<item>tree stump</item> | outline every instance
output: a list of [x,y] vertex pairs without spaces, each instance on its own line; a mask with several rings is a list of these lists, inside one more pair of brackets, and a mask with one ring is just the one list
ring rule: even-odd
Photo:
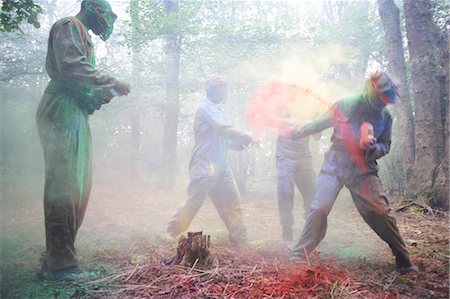
[[210,267],[213,260],[211,255],[209,251],[210,243],[210,235],[205,235],[201,232],[188,232],[187,237],[181,236],[179,240],[177,250],[177,254],[172,258],[164,263],[167,265],[177,265],[181,264],[187,267],[195,267],[204,269]]

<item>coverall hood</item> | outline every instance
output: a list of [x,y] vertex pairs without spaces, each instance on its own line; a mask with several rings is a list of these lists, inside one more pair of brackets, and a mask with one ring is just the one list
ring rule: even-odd
[[94,34],[98,35],[101,39],[105,41],[109,38],[113,31],[113,27],[116,20],[117,16],[112,10],[111,5],[105,0],[84,0],[82,3],[82,8],[84,8],[89,24]]
[[223,79],[216,77],[212,77],[206,81],[205,87],[207,98],[212,102],[216,104],[220,103],[225,102],[228,96],[228,88],[226,83]]
[[386,73],[377,71],[376,73],[372,74],[366,83],[364,90],[364,96],[367,98],[368,104],[371,108],[377,111],[381,111],[387,104],[395,104],[397,101],[398,92],[398,88],[392,80]]

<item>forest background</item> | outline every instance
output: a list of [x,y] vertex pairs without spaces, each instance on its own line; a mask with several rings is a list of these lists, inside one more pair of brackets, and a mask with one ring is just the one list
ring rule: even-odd
[[[105,44],[95,37],[99,68],[131,83],[133,92],[127,97],[114,100],[90,119],[94,138],[95,172],[98,177],[104,173],[132,181],[144,179],[165,189],[173,188],[177,181],[184,179],[193,142],[192,127],[193,113],[204,96],[204,82],[211,75],[223,76],[230,84],[230,97],[226,109],[230,119],[238,128],[255,131],[246,120],[246,110],[253,95],[269,82],[280,81],[309,89],[330,103],[360,91],[368,74],[376,70],[388,71],[399,84],[401,96],[400,104],[394,107],[395,127],[391,154],[381,160],[381,174],[386,188],[392,192],[423,197],[434,206],[448,208],[448,178],[448,158],[448,52],[449,6],[445,1],[257,1],[111,1],[119,16],[113,36]],[[12,25],[2,27],[0,94],[1,98],[1,171],[4,176],[41,175],[43,166],[34,120],[34,112],[49,79],[45,72],[46,41],[50,25],[60,17],[77,14],[79,1],[35,1],[43,11],[36,20],[32,9],[28,20],[40,28],[25,24],[15,30]],[[265,185],[261,180],[272,179],[274,171],[274,130],[259,131],[264,141],[261,149],[233,155],[232,165],[243,192],[251,185]],[[319,143],[311,144],[319,168],[321,158],[328,145],[328,135],[324,135]],[[325,111],[326,105],[316,102],[319,109]]]
[[[106,43],[94,36],[98,67],[131,84],[132,94],[115,99],[92,116],[90,121],[94,147],[94,180],[93,201],[100,196],[102,205],[92,204],[91,214],[106,208],[127,215],[130,223],[144,204],[168,214],[143,221],[144,215],[130,227],[148,225],[161,233],[168,218],[183,201],[188,180],[187,169],[194,140],[192,127],[195,110],[204,97],[204,82],[211,75],[223,76],[229,84],[230,96],[224,108],[231,122],[239,129],[254,132],[262,137],[262,147],[231,153],[230,160],[244,201],[258,200],[275,207],[276,192],[275,149],[276,129],[251,126],[246,115],[252,96],[271,82],[278,81],[308,89],[329,103],[361,91],[366,77],[373,71],[382,70],[391,74],[400,87],[400,103],[390,108],[394,115],[393,143],[390,154],[380,160],[380,174],[385,188],[393,199],[406,200],[446,211],[448,207],[448,111],[449,96],[448,34],[450,26],[450,4],[443,0],[404,1],[382,0],[341,1],[337,0],[311,1],[178,1],[110,0],[119,17],[112,36]],[[43,249],[42,203],[44,165],[34,117],[40,98],[49,80],[44,68],[48,34],[51,25],[58,19],[79,12],[80,1],[46,0],[20,1],[4,0],[2,8],[0,34],[0,159],[2,220],[2,257],[9,257],[8,250],[20,248],[26,250],[31,242],[36,242],[36,252]],[[311,140],[315,168],[318,173],[331,133],[328,129],[319,140]],[[8,19],[10,3],[19,3],[17,7],[24,18]],[[16,226],[30,218],[33,227],[27,227],[25,235]],[[313,104],[321,112],[328,106],[318,102]],[[296,112],[301,114],[305,103],[299,102]],[[87,224],[94,223],[87,214]],[[156,207],[149,202],[158,199]]]

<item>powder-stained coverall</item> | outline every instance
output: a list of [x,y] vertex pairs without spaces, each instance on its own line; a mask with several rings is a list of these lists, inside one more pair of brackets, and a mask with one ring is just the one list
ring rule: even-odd
[[240,196],[235,179],[231,170],[227,164],[227,149],[243,150],[251,141],[251,136],[240,132],[230,125],[217,105],[207,98],[197,110],[194,123],[195,145],[193,149],[189,167],[190,181],[188,188],[188,198],[184,205],[173,217],[168,225],[167,231],[174,237],[187,230],[198,211],[206,199],[208,194],[229,231],[229,238],[231,242],[238,243],[245,241],[247,236],[242,219],[242,212],[240,206]]
[[309,149],[309,137],[304,137],[297,140],[293,140],[289,137],[279,134],[276,144],[277,180],[277,184],[278,206],[280,218],[280,223],[283,228],[283,236],[287,232],[292,232],[292,226],[294,222],[292,210],[293,210],[294,189],[296,185],[302,194],[305,216],[308,212],[314,195],[316,184],[316,175],[313,166],[311,153]]
[[95,67],[95,57],[92,41],[87,29],[79,20],[73,17],[67,17],[56,22],[50,32],[46,64],[46,69],[51,81],[46,89],[38,107],[36,117],[39,134],[44,153],[45,171],[44,207],[47,251],[46,266],[53,272],[78,265],[74,244],[77,232],[83,220],[91,188],[91,137],[88,121],[88,114],[99,108],[105,101],[103,96],[107,90],[115,85],[116,79],[100,73]]
[[[345,186],[349,189],[354,202],[357,209],[365,221],[390,247],[396,258],[397,267],[408,267],[412,265],[404,242],[397,227],[395,218],[390,213],[391,209],[377,173],[378,169],[376,160],[387,154],[391,144],[391,136],[392,118],[387,109],[375,111],[369,107],[367,95],[363,94],[359,96],[338,101],[330,111],[321,118],[303,128],[303,133],[310,134],[319,132],[334,125],[334,131],[331,139],[332,143],[330,150],[326,153],[324,162],[317,181],[317,190],[301,236],[294,249],[293,256],[303,257],[305,252],[309,255],[324,237],[327,229],[327,217],[341,189]],[[357,157],[349,151],[349,144],[356,144],[360,137],[360,126],[366,120],[373,125],[375,137],[377,141],[374,149],[364,151],[360,153],[367,167],[362,167],[355,162]]]

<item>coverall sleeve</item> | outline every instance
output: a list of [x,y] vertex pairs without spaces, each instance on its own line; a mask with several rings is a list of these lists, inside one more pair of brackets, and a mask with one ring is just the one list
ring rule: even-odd
[[324,130],[333,126],[337,107],[336,105],[332,105],[334,106],[326,112],[321,116],[315,120],[307,124],[300,128],[297,126],[294,127],[292,131],[292,138],[297,139],[318,133]]
[[207,121],[213,128],[215,130],[220,134],[230,140],[234,143],[233,149],[237,149],[239,146],[244,147],[251,143],[251,137],[249,134],[243,133],[234,128],[225,118],[222,112],[216,107],[212,105],[209,105],[204,108],[202,112],[204,116]]
[[377,143],[376,143],[374,148],[370,150],[367,151],[366,156],[367,160],[370,161],[376,160],[380,158],[389,153],[391,144],[391,139],[392,121],[392,117],[389,116],[386,122],[385,128],[377,139]]
[[68,21],[54,28],[53,41],[52,41],[54,53],[55,53],[56,64],[64,79],[82,85],[87,85],[96,88],[102,88],[104,89],[113,87],[116,83],[115,79],[109,75],[103,74],[87,61],[87,48],[86,50],[87,37],[82,26],[77,24],[73,21]]
[[231,141],[228,145],[228,149],[232,150],[241,151],[245,149],[246,147],[246,145],[238,143]]

